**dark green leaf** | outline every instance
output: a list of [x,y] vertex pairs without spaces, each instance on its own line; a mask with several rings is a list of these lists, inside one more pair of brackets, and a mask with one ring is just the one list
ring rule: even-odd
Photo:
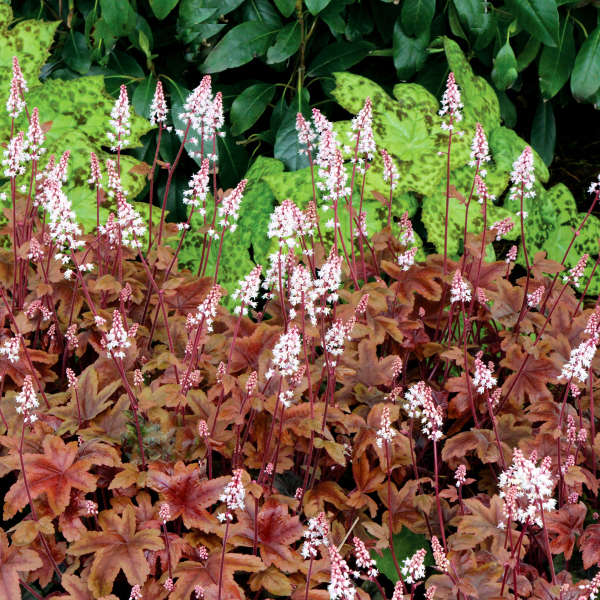
[[124,37],[135,31],[136,23],[136,14],[128,0],[100,0],[102,18],[116,37]]
[[160,20],[162,20],[168,16],[168,15],[173,9],[177,4],[179,0],[150,0],[150,5],[153,12],[156,17]]
[[309,100],[308,91],[304,88],[300,97],[302,100],[299,107],[298,97],[294,98],[285,113],[276,134],[276,139],[274,147],[274,157],[282,161],[289,170],[295,171],[303,168],[309,165],[308,157],[300,151],[305,147],[298,142],[298,137],[296,127],[296,116],[298,112],[303,112],[305,116],[309,116],[309,108],[308,104]]
[[470,35],[475,50],[479,50],[485,48],[490,42],[494,34],[495,28],[495,20],[493,11],[485,8],[485,3],[480,0],[453,0],[453,4],[460,21],[463,26]]
[[287,18],[293,13],[295,8],[296,2],[295,0],[275,0],[275,4],[283,16]]
[[137,114],[145,118],[149,118],[150,112],[150,108],[154,95],[156,87],[156,79],[153,75],[149,75],[137,84],[132,96],[132,105]]
[[556,139],[556,127],[554,115],[551,102],[547,101],[542,101],[538,106],[532,122],[531,141],[533,147],[541,157],[546,165],[549,166],[553,157]]
[[334,0],[319,14],[319,18],[326,23],[334,36],[340,35],[344,34],[346,26],[346,21],[344,13],[346,8],[347,0]]
[[429,30],[435,10],[435,0],[404,0],[401,12],[401,21],[404,32],[410,36],[415,36]]
[[591,32],[578,51],[571,77],[571,91],[576,98],[583,100],[588,99],[596,93],[600,88],[600,25]]
[[517,114],[516,107],[505,92],[501,91],[497,91],[497,95],[499,103],[500,108],[500,112],[502,120],[507,128],[514,128],[516,124],[517,120]]
[[252,2],[243,4],[242,19],[244,21],[258,21],[270,26],[274,29],[278,29],[282,27],[281,16],[271,0],[252,0]]
[[271,84],[259,83],[250,86],[241,93],[233,102],[230,113],[232,135],[237,136],[252,127],[264,112],[275,93],[275,87]]
[[308,9],[312,15],[316,15],[328,6],[331,0],[305,0],[305,4]]
[[560,90],[569,78],[574,63],[576,50],[573,32],[573,22],[569,19],[565,19],[561,25],[559,43],[557,47],[553,48],[545,46],[542,51],[538,67],[540,89],[544,99],[549,99],[555,96]]
[[62,55],[65,62],[70,68],[82,74],[86,74],[89,70],[91,65],[91,53],[84,35],[80,32],[71,30],[65,42]]
[[557,46],[559,37],[559,18],[557,6],[554,0],[506,0],[506,3],[516,17],[522,27],[532,35],[548,46]]
[[[417,551],[422,548],[428,548],[429,545],[424,535],[420,534],[415,534],[404,526],[399,533],[393,535],[393,543],[395,556],[401,565],[405,558],[409,558]],[[394,560],[391,552],[389,548],[382,549],[381,557],[376,551],[372,551],[372,557],[375,561],[378,569],[394,584],[398,579],[398,575],[394,564]],[[425,559],[425,565],[431,565],[433,559],[429,550]]]
[[324,75],[348,69],[365,58],[374,47],[372,43],[365,41],[353,42],[355,43],[343,42],[337,42],[328,46],[315,57],[310,66],[308,72],[308,76]]
[[537,55],[541,44],[539,40],[533,37],[530,37],[525,46],[521,51],[517,57],[517,68],[519,72],[520,72],[527,68]]
[[227,130],[225,137],[218,137],[217,142],[219,161],[219,184],[223,189],[232,188],[243,178],[247,168],[248,160],[248,155],[244,147],[236,143]]
[[209,54],[201,68],[204,73],[216,73],[248,63],[257,56],[265,54],[276,34],[276,30],[260,22],[253,21],[243,23],[234,27],[223,37]]
[[505,45],[499,50],[494,61],[494,66],[491,75],[495,85],[500,90],[504,90],[510,87],[514,83],[518,76],[517,65],[517,60],[508,40]]
[[301,33],[298,21],[293,21],[281,29],[277,35],[274,45],[267,50],[267,64],[273,64],[282,62],[294,54],[299,48],[301,41]]
[[393,58],[395,67],[400,80],[406,80],[412,77],[423,65],[427,57],[426,49],[429,39],[429,31],[426,31],[417,38],[407,36],[403,30],[399,19],[397,20],[394,28],[393,39]]

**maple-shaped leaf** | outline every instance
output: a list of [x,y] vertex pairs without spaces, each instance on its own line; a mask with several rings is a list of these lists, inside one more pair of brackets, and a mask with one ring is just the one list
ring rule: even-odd
[[380,359],[377,355],[377,349],[375,344],[372,340],[364,339],[358,343],[358,355],[356,359],[351,359],[346,352],[339,362],[349,367],[354,371],[354,375],[348,376],[343,378],[344,385],[353,387],[356,383],[361,383],[366,386],[371,386],[386,385],[390,383],[392,377],[393,367],[396,357],[392,355]]
[[3,600],[21,600],[21,593],[19,583],[19,573],[26,573],[42,567],[42,561],[35,551],[29,549],[16,547],[15,545],[9,546],[8,537],[4,531],[0,528],[0,597]]
[[366,505],[369,509],[372,519],[377,513],[377,504],[368,494],[377,490],[385,478],[385,474],[380,470],[376,470],[370,467],[368,455],[365,453],[357,456],[352,462],[352,468],[356,489],[350,493],[347,502],[351,507],[359,509]]
[[592,524],[587,527],[583,533],[579,541],[579,546],[582,552],[582,556],[584,568],[588,569],[592,566],[600,561],[600,524]]
[[[303,536],[304,528],[300,523],[298,516],[289,516],[287,505],[279,503],[276,499],[270,498],[265,503],[258,514],[257,532],[261,558],[267,567],[273,564],[277,567],[287,572],[295,572],[298,568],[299,558],[297,553],[291,549],[291,545]],[[239,515],[240,520],[231,530],[231,536],[240,536],[246,545],[252,546],[254,541],[255,521],[255,513],[249,508]]]
[[[43,445],[43,454],[23,454],[29,490],[32,498],[36,498],[42,494],[46,495],[50,508],[56,516],[60,514],[69,506],[71,490],[74,489],[89,492],[96,490],[96,476],[87,472],[92,465],[88,459],[77,460],[78,448],[77,442],[72,442],[65,444],[61,438],[53,435],[49,435],[44,438]],[[22,473],[18,479],[5,496],[4,519],[10,518],[29,503]]]
[[214,526],[214,519],[205,509],[216,503],[221,495],[230,478],[225,476],[209,480],[200,480],[200,470],[196,464],[186,465],[179,460],[174,467],[156,463],[149,469],[147,485],[161,494],[161,499],[169,504],[171,515],[173,519],[181,516],[186,527],[201,527]]
[[[205,564],[192,561],[184,561],[175,569],[174,576],[178,578],[174,590],[171,594],[169,600],[188,600],[193,593],[195,586],[200,585],[204,590],[204,600],[216,600],[218,596],[218,587],[221,564],[221,554],[217,552],[211,554]],[[226,553],[224,557],[222,580],[222,589],[221,598],[229,600],[246,600],[246,595],[234,579],[234,573],[238,571],[257,572],[263,570],[265,567],[260,558],[249,554]]]
[[205,298],[209,291],[213,286],[213,277],[204,277],[180,284],[174,289],[166,289],[164,295],[164,301],[169,308],[173,308],[179,311],[182,315],[187,315],[187,313],[196,311],[197,307]]
[[396,293],[398,298],[402,304],[407,303],[412,306],[414,303],[414,295],[417,294],[426,299],[432,301],[437,301],[441,298],[442,287],[438,280],[441,280],[442,274],[438,269],[423,265],[414,266],[405,271],[397,264],[383,260],[381,263],[382,270],[396,280],[390,287]]
[[230,372],[236,372],[243,369],[252,370],[256,370],[258,367],[260,354],[265,350],[273,347],[280,334],[280,328],[261,322],[251,334],[237,339],[232,352],[230,367]]
[[580,502],[576,504],[568,504],[555,511],[551,511],[546,515],[545,520],[548,531],[551,535],[550,546],[551,552],[554,554],[564,553],[566,561],[571,559],[577,534],[580,536],[587,510],[584,504]]
[[[537,401],[553,398],[547,387],[548,384],[555,383],[560,372],[551,359],[543,355],[536,358],[522,350],[516,343],[506,349],[505,357],[499,364],[513,371],[506,379],[502,388],[505,395],[511,389],[511,398],[515,398],[521,406],[527,398],[531,404]],[[525,367],[521,369],[523,362],[529,356]],[[513,385],[513,381],[517,376],[520,372],[517,382]]]
[[[89,589],[85,580],[75,575],[71,574],[63,573],[61,580],[61,585],[67,593],[58,596],[54,596],[52,600],[94,600],[94,597]],[[104,597],[103,600],[117,600],[119,599],[115,596],[111,594]]]
[[505,279],[500,279],[496,282],[496,290],[488,291],[487,295],[493,302],[490,310],[493,319],[508,328],[512,328],[516,324],[520,311],[523,300],[523,291],[518,287],[513,285]]
[[[416,501],[419,484],[414,480],[408,480],[398,491],[394,482],[390,483],[392,494],[391,492],[392,513],[393,517],[392,522],[393,533],[399,533],[403,527],[406,527],[414,533],[423,533],[427,530],[423,514],[419,511]],[[383,504],[388,508],[387,487],[382,486],[377,492]],[[387,512],[382,516],[382,523],[389,524],[389,516]],[[423,494],[420,498],[427,498]]]
[[136,522],[134,509],[131,505],[126,507],[121,517],[115,510],[102,511],[97,519],[102,531],[88,531],[69,547],[68,553],[77,556],[94,554],[87,587],[99,598],[111,592],[114,580],[122,568],[130,585],[143,585],[149,573],[149,566],[145,556],[146,550],[159,550],[163,548],[163,541],[159,530],[147,528],[136,532]]

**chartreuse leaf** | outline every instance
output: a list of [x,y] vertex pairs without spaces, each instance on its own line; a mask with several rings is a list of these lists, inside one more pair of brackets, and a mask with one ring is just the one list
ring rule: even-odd
[[588,36],[578,51],[571,77],[571,91],[576,98],[584,100],[593,96],[600,88],[600,24]]
[[559,19],[558,10],[555,2],[546,0],[507,0],[507,4],[511,11],[517,18],[520,25],[547,46],[557,46],[559,38]]

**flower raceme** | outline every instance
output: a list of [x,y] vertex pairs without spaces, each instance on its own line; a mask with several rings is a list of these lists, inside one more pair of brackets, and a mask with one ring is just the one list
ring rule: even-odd
[[437,406],[433,398],[432,390],[423,380],[418,383],[411,385],[405,395],[403,406],[409,417],[421,421],[423,434],[433,441],[437,441],[441,439],[443,435],[441,430],[443,423],[443,413],[441,407]]

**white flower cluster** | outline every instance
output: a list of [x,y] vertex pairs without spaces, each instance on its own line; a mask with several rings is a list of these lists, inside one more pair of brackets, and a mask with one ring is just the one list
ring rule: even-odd
[[438,441],[443,435],[441,431],[443,424],[443,413],[441,407],[437,406],[434,401],[431,388],[423,381],[420,381],[415,384],[411,385],[405,395],[405,401],[403,406],[409,416],[414,419],[420,419],[422,426],[422,431],[431,441]]
[[217,517],[221,522],[233,520],[233,510],[238,509],[243,510],[245,507],[245,489],[242,482],[243,469],[235,469],[231,480],[226,486],[219,500],[226,503],[226,513],[220,513]]
[[404,559],[401,571],[406,584],[412,584],[417,582],[425,577],[425,568],[424,561],[426,554],[426,549],[419,549],[412,557],[408,557]]
[[600,321],[600,313],[594,312],[590,317],[584,333],[590,334],[589,339],[584,341],[571,351],[569,361],[563,365],[560,377],[569,380],[573,378],[578,380],[583,383],[587,380],[588,375],[591,363],[595,355],[600,338],[600,331],[599,327]]
[[287,332],[282,334],[273,349],[273,362],[275,367],[266,372],[266,378],[274,377],[276,368],[277,373],[282,376],[292,376],[297,372],[300,366],[299,359],[299,355],[302,343],[299,329],[295,326],[291,326]]
[[320,512],[318,516],[309,519],[308,526],[303,535],[305,539],[300,552],[305,559],[317,557],[317,553],[319,546],[323,545],[325,547],[329,546],[328,533],[329,535],[329,524],[324,513]]

